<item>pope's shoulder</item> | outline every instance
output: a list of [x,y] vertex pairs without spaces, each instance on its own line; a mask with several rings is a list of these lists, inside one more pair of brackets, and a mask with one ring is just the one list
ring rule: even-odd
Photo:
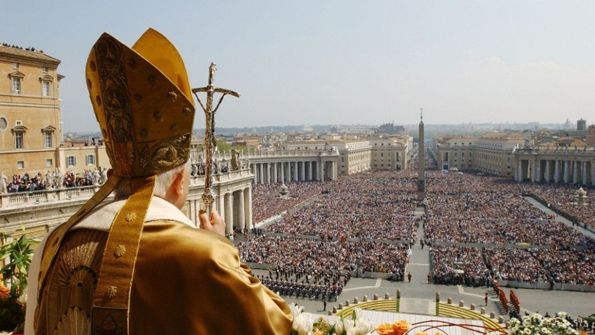
[[225,263],[232,266],[239,266],[239,256],[237,248],[226,238],[213,232],[195,228],[179,222],[171,220],[156,220],[145,223],[141,243],[141,250],[158,257],[165,257],[182,259],[185,261],[206,261],[211,262],[214,260]]

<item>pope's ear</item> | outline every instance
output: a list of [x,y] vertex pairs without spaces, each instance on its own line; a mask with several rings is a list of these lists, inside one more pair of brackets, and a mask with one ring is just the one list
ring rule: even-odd
[[179,195],[183,194],[184,190],[185,176],[185,168],[177,173],[176,174],[174,182],[175,187],[176,191]]

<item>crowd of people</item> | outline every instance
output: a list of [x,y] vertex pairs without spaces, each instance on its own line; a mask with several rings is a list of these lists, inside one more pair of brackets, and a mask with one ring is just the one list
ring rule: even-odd
[[[555,193],[542,185],[520,184],[501,178],[457,172],[427,171],[426,176],[426,216],[421,220],[413,215],[416,205],[416,175],[413,170],[367,172],[342,177],[337,180],[323,183],[300,183],[288,184],[291,197],[279,197],[278,185],[256,185],[254,189],[255,222],[285,212],[276,223],[259,228],[259,235],[245,236],[238,245],[243,261],[267,265],[272,268],[287,267],[284,271],[302,275],[277,278],[273,276],[264,278],[272,286],[289,295],[327,300],[346,283],[347,274],[359,277],[367,272],[387,272],[391,279],[403,280],[408,259],[407,249],[416,239],[417,226],[422,224],[425,232],[423,239],[430,248],[431,272],[428,279],[439,284],[490,285],[494,279],[532,283],[565,283],[591,285],[595,284],[595,241],[536,208],[523,197],[529,193],[538,194],[546,200]],[[330,268],[341,274],[341,280],[324,280],[319,276]],[[570,198],[573,194],[570,189],[561,191],[561,197]]]
[[565,283],[587,285],[595,285],[595,242],[591,238],[560,222],[536,208],[522,197],[530,191],[536,193],[549,188],[542,185],[527,185],[514,183],[499,178],[449,172],[430,172],[428,180],[427,213],[424,224],[426,242],[431,245],[432,272],[431,276],[436,283],[451,284],[483,285],[488,282],[486,278],[533,283]]
[[13,175],[12,180],[9,182],[7,177],[0,172],[0,193],[33,192],[33,191],[54,190],[52,189],[79,187],[103,184],[107,178],[107,168],[97,168],[93,169],[85,170],[81,173],[76,173],[69,171],[63,173],[58,170],[48,171],[45,174],[40,172],[33,174],[26,173]]
[[[593,194],[590,195],[590,201],[580,205],[576,204],[576,196],[577,188],[576,186],[564,185],[522,184],[523,190],[536,196],[547,202],[549,206],[570,215],[572,217],[578,222],[591,227],[595,229],[595,201],[593,201]],[[592,192],[595,190],[587,190]]]
[[[276,186],[255,186],[255,211],[258,203],[267,204],[268,216],[287,211],[285,215],[277,222],[262,229],[258,236],[244,236],[238,243],[242,259],[247,262],[262,264],[275,268],[283,267],[284,271],[301,274],[298,278],[290,276],[286,278],[267,277],[263,278],[282,293],[323,299],[332,299],[334,292],[341,291],[350,276],[363,276],[371,272],[386,273],[391,280],[403,280],[405,266],[408,261],[407,247],[415,241],[416,227],[420,222],[413,215],[415,208],[415,180],[410,175],[404,176],[393,172],[381,171],[358,174],[323,183],[288,184],[290,197],[296,192],[298,199],[286,201],[275,192]],[[341,275],[331,280],[329,269]],[[313,278],[313,282],[304,282],[305,278]]]
[[268,274],[259,278],[271,289],[284,295],[325,301],[336,301],[337,296],[341,294],[343,288],[350,278],[350,272],[342,272],[335,269],[317,269],[311,272],[303,268],[298,268],[285,265],[279,265],[273,269],[269,269]]
[[288,192],[287,196],[281,197],[279,191],[280,184],[255,184],[252,189],[253,199],[253,221],[257,223],[286,211],[314,196],[321,194],[324,183],[318,182],[313,182],[301,183],[294,182],[285,184]]

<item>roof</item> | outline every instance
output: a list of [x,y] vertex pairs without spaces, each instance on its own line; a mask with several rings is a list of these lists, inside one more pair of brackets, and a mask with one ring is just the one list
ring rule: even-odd
[[41,51],[33,51],[20,48],[16,47],[8,47],[0,44],[0,56],[10,56],[14,57],[40,61],[49,63],[57,65],[60,64],[60,60],[57,59],[46,54]]

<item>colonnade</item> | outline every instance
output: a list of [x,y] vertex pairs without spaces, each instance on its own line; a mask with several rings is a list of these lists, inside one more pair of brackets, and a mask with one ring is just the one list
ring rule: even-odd
[[[252,213],[252,187],[246,187],[241,189],[229,191],[215,196],[215,208],[224,220],[226,224],[226,235],[233,235],[234,229],[244,231],[253,228]],[[187,201],[187,207],[188,215],[198,227],[198,216],[200,208],[200,197],[193,197]]]
[[338,173],[337,161],[313,160],[297,160],[295,161],[252,162],[250,164],[251,171],[254,175],[254,183],[267,184],[297,182],[313,181],[336,180]]
[[566,159],[562,159],[556,158],[552,159],[544,158],[532,158],[518,157],[515,173],[515,180],[520,182],[523,181],[528,181],[540,183],[556,183],[575,184],[590,185],[595,186],[595,161],[591,159],[572,158]]

